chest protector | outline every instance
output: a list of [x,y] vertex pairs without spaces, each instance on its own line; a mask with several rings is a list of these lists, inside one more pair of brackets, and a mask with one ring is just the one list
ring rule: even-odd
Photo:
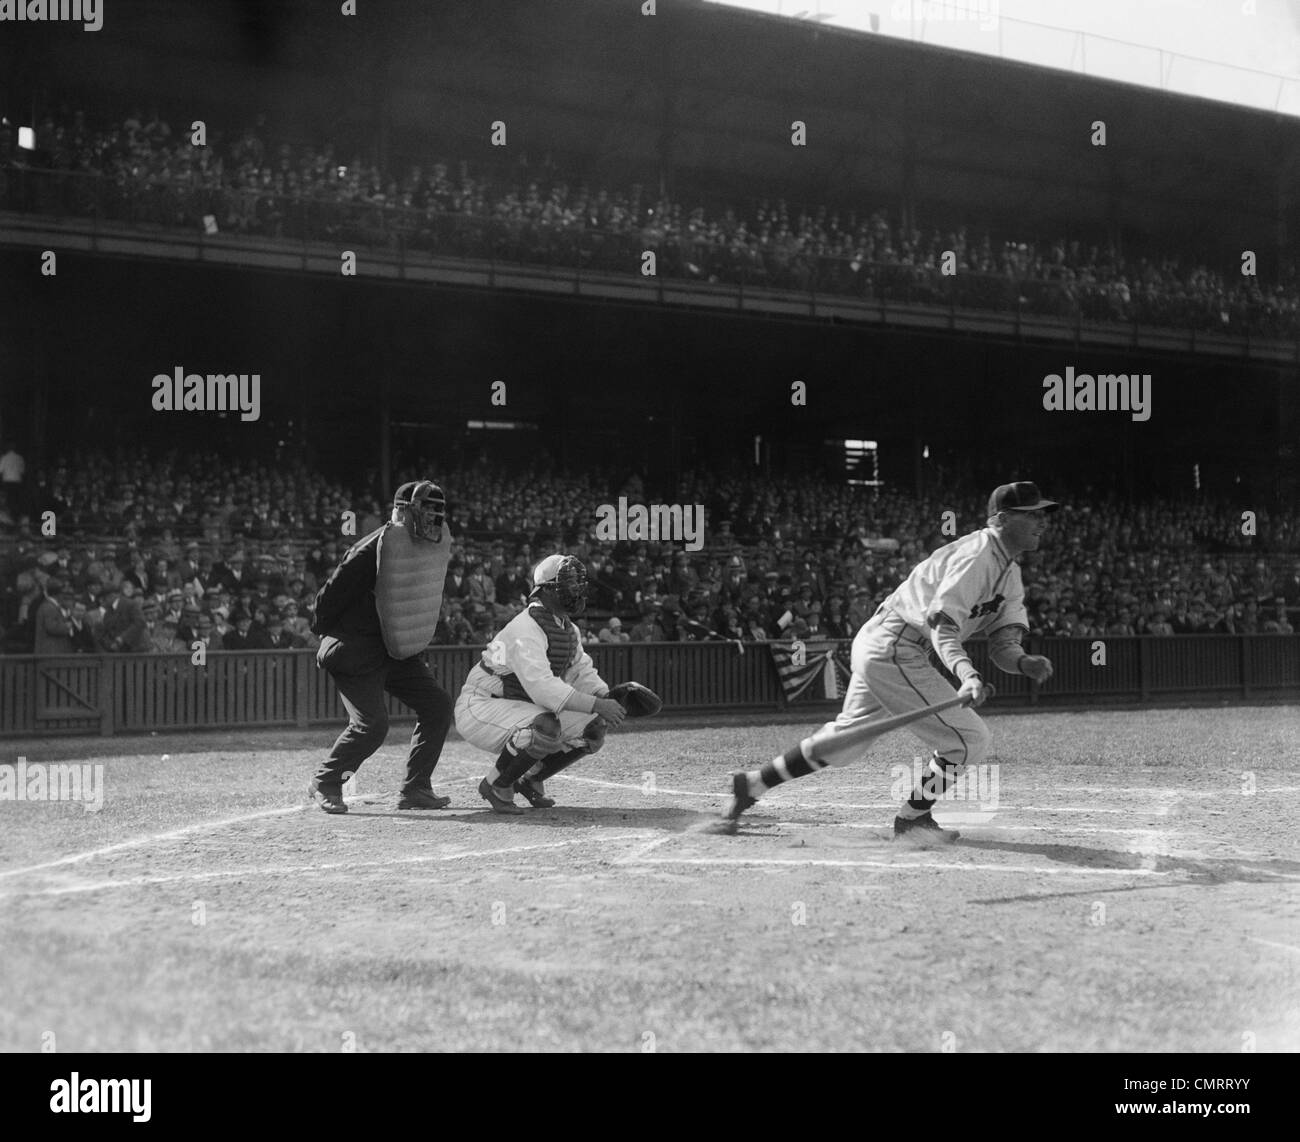
[[[577,660],[580,648],[578,632],[572,623],[562,620],[542,606],[535,603],[528,608],[527,613],[540,627],[547,639],[547,658],[553,674],[560,678]],[[503,697],[515,700],[532,701],[515,674],[511,673],[502,677],[503,687]]]
[[450,554],[450,536],[444,527],[442,541],[437,543],[414,540],[403,525],[391,522],[384,529],[377,543],[376,554],[377,570],[375,592],[376,605],[386,649],[394,659],[406,659],[424,650],[432,639],[439,619],[446,572]]

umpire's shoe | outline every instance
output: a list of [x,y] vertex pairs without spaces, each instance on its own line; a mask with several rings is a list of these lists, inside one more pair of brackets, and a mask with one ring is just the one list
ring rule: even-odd
[[314,778],[308,783],[309,798],[325,812],[331,814],[344,814],[348,813],[348,807],[342,798],[340,787],[331,789],[323,787]]
[[523,815],[524,810],[513,802],[513,790],[509,788],[504,789],[491,785],[485,777],[480,783],[478,790],[479,794],[487,801],[494,812],[505,814]]
[[739,819],[742,813],[756,804],[757,799],[749,794],[747,774],[740,772],[732,775],[732,795],[722,815],[721,819],[707,826],[704,831],[709,833],[725,835],[734,835],[737,831]]
[[556,803],[554,799],[546,795],[543,782],[538,778],[525,776],[517,781],[514,787],[514,791],[525,797],[534,808],[544,809],[553,807]]
[[450,804],[451,798],[435,794],[431,789],[417,789],[403,791],[397,805],[398,810],[439,810],[445,808]]
[[959,831],[954,829],[943,829],[934,821],[932,813],[928,811],[921,816],[913,819],[906,819],[900,816],[896,817],[894,823],[894,840],[903,842],[917,848],[934,848],[950,844],[960,836]]

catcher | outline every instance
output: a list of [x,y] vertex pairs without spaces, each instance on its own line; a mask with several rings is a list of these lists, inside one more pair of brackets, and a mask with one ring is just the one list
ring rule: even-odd
[[535,567],[529,606],[503,628],[470,672],[455,706],[455,725],[466,740],[497,757],[491,772],[479,783],[479,792],[495,813],[522,814],[512,795],[518,791],[536,808],[551,808],[556,802],[545,794],[544,782],[582,757],[599,751],[609,728],[620,726],[626,717],[656,714],[663,705],[653,692],[634,682],[611,688],[598,674],[570,617],[585,609],[588,582],[585,564],[576,557],[555,554],[544,559]]
[[421,653],[428,646],[438,621],[452,537],[446,525],[446,502],[442,489],[428,480],[404,483],[395,494],[391,520],[353,545],[317,594],[313,632],[323,637],[317,655],[318,665],[331,673],[350,720],[309,784],[310,798],[327,813],[338,814],[349,811],[342,797],[342,782],[382,745],[389,725],[384,692],[392,693],[417,713],[398,809],[444,809],[451,799],[434,793],[430,782],[451,723],[452,698],[435,680]]

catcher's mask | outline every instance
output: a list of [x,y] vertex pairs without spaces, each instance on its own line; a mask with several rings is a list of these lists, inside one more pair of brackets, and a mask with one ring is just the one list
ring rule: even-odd
[[585,609],[588,586],[588,578],[585,564],[575,556],[551,555],[541,561],[534,570],[533,577],[534,587],[530,597],[541,596],[565,612],[575,615]]
[[424,480],[409,482],[401,486],[395,494],[393,506],[395,520],[399,512],[403,513],[413,536],[421,540],[436,542],[441,540],[446,514],[446,502],[442,489],[430,481]]

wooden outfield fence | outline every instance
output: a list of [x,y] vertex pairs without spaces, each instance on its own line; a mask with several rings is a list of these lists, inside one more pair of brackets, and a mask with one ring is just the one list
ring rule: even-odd
[[[137,733],[143,731],[206,728],[307,726],[342,722],[346,716],[330,676],[316,667],[313,651],[213,652],[203,666],[193,666],[188,655],[0,656],[0,736]],[[1050,656],[1057,672],[1047,687],[1039,688],[1024,678],[1006,676],[988,665],[984,642],[969,646],[976,665],[998,686],[998,703],[1050,707],[1185,697],[1300,698],[1300,635],[1210,635],[1167,638],[1034,639],[1030,649]],[[660,693],[669,712],[776,711],[787,706],[767,644],[701,643],[599,644],[588,648],[602,676],[613,682],[635,678]],[[432,647],[426,654],[437,679],[455,696],[479,653],[478,647]],[[819,685],[795,704],[807,707],[812,718],[831,707]],[[389,713],[400,718],[410,712],[390,696]]]

